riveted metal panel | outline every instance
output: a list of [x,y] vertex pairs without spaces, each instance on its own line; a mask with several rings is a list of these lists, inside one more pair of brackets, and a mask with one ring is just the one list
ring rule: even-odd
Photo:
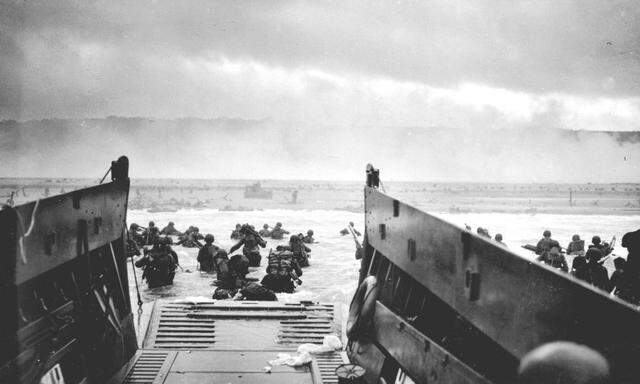
[[[627,304],[615,298],[610,298],[594,288],[575,279],[569,275],[517,255],[489,240],[476,235],[403,203],[398,206],[394,199],[368,186],[365,190],[366,233],[372,251],[383,255],[451,307],[470,323],[518,358],[533,348],[545,342],[557,340],[571,340],[591,346],[604,354],[615,367],[618,377],[640,377],[638,359],[640,348],[640,333],[636,331],[640,319],[640,313]],[[378,232],[383,223],[386,231],[383,239]],[[612,321],[616,327],[601,328]],[[407,252],[407,243],[416,242],[410,246],[411,252]],[[411,256],[415,245],[415,257]]]
[[[127,200],[129,184],[128,179],[96,186],[39,200],[0,211],[0,216],[7,216],[16,222],[11,225],[15,228],[15,235],[11,236],[16,245],[5,250],[12,252],[10,256],[15,258],[15,271],[12,284],[18,285],[77,257],[79,247],[78,240],[79,222],[87,223],[88,247],[90,251],[122,236],[126,219]],[[0,234],[0,236],[10,236],[8,232]],[[78,205],[77,210],[73,206],[75,201]],[[6,220],[0,218],[0,222]]]

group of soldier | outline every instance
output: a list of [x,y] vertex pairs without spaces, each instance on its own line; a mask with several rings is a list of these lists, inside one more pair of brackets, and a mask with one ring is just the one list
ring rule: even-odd
[[[490,239],[492,238],[487,228],[479,227],[478,227],[476,231],[479,236],[484,237]],[[506,244],[503,241],[503,236],[501,233],[497,233],[493,239],[496,242],[500,245],[506,248],[508,248]],[[471,227],[467,225],[466,228],[467,230],[471,230]]]
[[[306,235],[300,233],[296,235],[291,235],[287,245],[278,245],[275,250],[269,250],[266,274],[260,282],[261,286],[274,293],[283,292],[292,293],[297,285],[303,284],[300,278],[302,274],[302,268],[309,266],[309,254],[312,250],[304,244],[315,242],[312,230],[308,230]],[[242,253],[251,268],[260,266],[262,257],[260,253],[260,248],[266,248],[265,238],[279,240],[283,239],[285,234],[291,234],[282,227],[282,223],[278,222],[271,230],[268,224],[264,224],[260,231],[256,231],[254,227],[248,224],[243,225],[237,224],[231,234],[231,238],[239,241],[229,249],[229,253],[233,253],[242,246]]]
[[[640,254],[640,230],[626,233],[621,239],[621,246],[627,249],[628,253],[627,258],[617,257],[613,259],[615,270],[610,276],[603,264],[612,254],[615,243],[615,236],[610,243],[603,242],[599,236],[593,236],[591,243],[585,248],[585,241],[577,234],[573,235],[570,242],[564,250],[558,241],[552,238],[550,230],[545,230],[542,237],[535,247],[535,252],[538,256],[537,260],[565,272],[570,272],[573,276],[594,286],[608,293],[612,293],[616,296],[635,305],[640,305]],[[570,270],[564,254],[574,256]]]
[[[134,264],[143,270],[143,278],[151,288],[172,284],[175,272],[180,266],[178,257],[171,247],[173,243],[171,236],[178,236],[176,245],[199,248],[197,259],[200,271],[216,274],[214,298],[219,299],[238,297],[254,300],[276,300],[275,292],[293,292],[296,286],[301,284],[302,267],[309,266],[309,254],[312,250],[304,244],[315,242],[312,229],[306,235],[300,234],[290,236],[288,244],[279,246],[269,252],[265,276],[259,284],[254,279],[246,278],[250,267],[260,267],[262,258],[259,248],[266,248],[267,242],[263,238],[282,239],[285,234],[290,234],[278,222],[272,230],[266,223],[259,233],[250,224],[238,225],[230,237],[239,241],[227,251],[214,244],[215,239],[212,234],[202,235],[197,227],[190,227],[184,232],[178,231],[172,221],[161,230],[151,221],[146,228],[133,223],[129,228],[128,251],[130,256],[142,256]],[[234,255],[241,247],[243,252]]]

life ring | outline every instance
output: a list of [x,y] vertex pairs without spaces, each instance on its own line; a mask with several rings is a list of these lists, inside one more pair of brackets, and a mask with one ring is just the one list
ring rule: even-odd
[[379,290],[376,277],[371,275],[365,278],[358,288],[354,296],[350,305],[349,314],[346,327],[346,333],[349,339],[357,339],[361,336],[366,333],[370,326],[372,321],[375,308],[375,304]]

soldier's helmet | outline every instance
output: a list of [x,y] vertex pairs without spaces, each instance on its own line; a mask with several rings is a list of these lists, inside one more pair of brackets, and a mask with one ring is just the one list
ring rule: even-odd
[[199,232],[199,227],[194,227],[193,230],[195,232]]
[[599,245],[601,243],[601,239],[598,235],[592,237],[592,243],[595,245]]
[[130,226],[130,230],[137,230],[139,227],[140,226],[136,223],[132,223]]
[[572,241],[578,241],[580,240],[580,236],[578,234],[574,234],[572,237]]
[[169,221],[168,225],[171,226],[175,225],[174,224],[174,222],[170,221]]
[[543,233],[543,237],[549,237],[551,236],[551,232],[549,230],[545,230]]
[[223,249],[219,249],[215,255],[214,254],[214,259],[222,258],[227,259],[228,257],[227,251]]
[[313,230],[309,229],[307,232],[308,235],[310,236],[314,234]]
[[149,221],[148,226],[149,227],[154,227],[155,225],[156,224],[152,221]]
[[588,249],[584,257],[588,260],[592,260],[595,262],[599,261],[602,257],[602,252],[598,249],[594,247]]
[[621,269],[625,267],[626,261],[624,258],[620,257],[616,257],[614,260],[614,265],[616,269]]
[[264,224],[263,227],[264,229],[268,229],[268,224]]
[[276,227],[281,227],[282,225],[282,223],[281,222],[277,222],[276,225]]
[[290,238],[289,242],[290,240],[290,242],[294,242],[298,241],[299,237],[296,235],[291,235]]
[[206,243],[213,243],[214,239],[214,236],[211,234],[207,234],[204,239]]

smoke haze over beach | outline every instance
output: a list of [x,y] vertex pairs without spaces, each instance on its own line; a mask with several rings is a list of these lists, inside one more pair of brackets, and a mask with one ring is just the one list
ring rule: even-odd
[[[94,176],[106,161],[125,153],[131,158],[135,177],[179,177],[317,179],[360,179],[364,164],[371,161],[397,180],[576,182],[639,182],[640,156],[640,8],[632,1],[601,2],[589,1],[487,2],[446,1],[420,2],[207,2],[3,1],[0,7],[0,119],[7,119],[0,128],[0,176]],[[590,131],[630,132],[610,134]]]
[[640,132],[617,133],[550,129],[530,130],[522,129],[484,130],[413,127],[349,127],[302,124],[279,124],[269,121],[233,120],[226,119],[210,120],[186,119],[172,120],[129,119],[112,117],[107,119],[33,121],[24,123],[6,122],[0,124],[0,177],[18,176],[39,177],[98,177],[108,163],[122,154],[130,156],[133,177],[170,178],[359,180],[361,181],[365,163],[370,162],[383,169],[386,180],[509,182],[637,182],[640,168]]

